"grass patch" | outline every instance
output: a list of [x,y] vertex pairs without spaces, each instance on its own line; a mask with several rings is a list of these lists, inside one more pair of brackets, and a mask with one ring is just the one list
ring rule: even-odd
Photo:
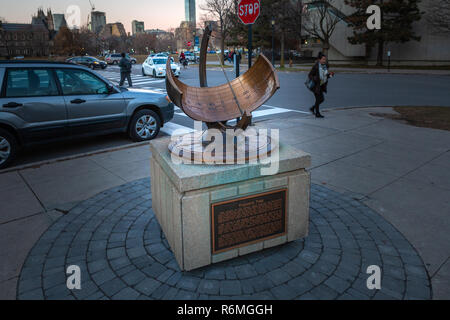
[[392,107],[399,115],[393,114],[376,113],[372,115],[379,116],[391,119],[396,120],[404,121],[413,126],[437,129],[450,131],[450,107]]

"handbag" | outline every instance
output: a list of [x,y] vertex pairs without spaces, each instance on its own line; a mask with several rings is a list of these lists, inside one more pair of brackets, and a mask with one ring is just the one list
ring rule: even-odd
[[314,87],[315,89],[315,84],[314,80],[310,79],[309,80],[309,76],[305,82],[305,86],[310,90],[313,91]]

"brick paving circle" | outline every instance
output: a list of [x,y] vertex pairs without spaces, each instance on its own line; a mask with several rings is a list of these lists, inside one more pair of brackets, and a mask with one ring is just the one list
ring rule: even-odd
[[[318,185],[312,185],[310,232],[308,238],[190,272],[180,272],[179,268],[151,208],[150,180],[144,179],[109,190],[79,204],[53,224],[42,236],[31,251],[24,264],[18,284],[17,299],[253,299],[431,299],[431,293],[429,277],[421,259],[406,239],[391,225],[378,214],[358,201]],[[66,269],[70,264],[81,267],[81,290],[68,290],[66,284]],[[382,290],[368,290],[366,284],[369,276],[366,272],[369,265],[378,265],[382,271]]]

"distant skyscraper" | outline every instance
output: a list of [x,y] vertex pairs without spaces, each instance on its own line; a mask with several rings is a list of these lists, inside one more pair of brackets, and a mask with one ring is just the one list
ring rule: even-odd
[[135,35],[140,33],[144,33],[145,31],[145,26],[144,22],[139,21],[135,20],[133,20],[132,23],[132,34]]
[[100,33],[105,26],[106,24],[106,16],[105,12],[93,11],[91,13],[91,23],[90,28],[91,26],[91,31],[98,34],[99,33]]
[[195,27],[196,25],[196,5],[195,0],[185,0],[185,16],[186,21],[191,22]]

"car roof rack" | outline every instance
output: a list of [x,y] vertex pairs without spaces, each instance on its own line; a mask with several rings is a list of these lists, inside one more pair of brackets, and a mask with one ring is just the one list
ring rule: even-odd
[[69,62],[52,61],[40,60],[0,60],[0,64],[47,64],[66,65],[73,65],[73,63]]

